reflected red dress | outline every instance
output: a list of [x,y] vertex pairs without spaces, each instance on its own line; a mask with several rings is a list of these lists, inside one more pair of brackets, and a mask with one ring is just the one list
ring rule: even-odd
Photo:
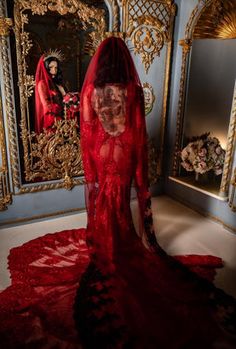
[[[35,131],[37,134],[41,133],[44,129],[48,131],[52,131],[55,121],[63,119],[63,114],[64,110],[63,107],[63,97],[61,92],[58,87],[54,82],[51,76],[47,70],[44,63],[44,54],[39,60],[36,71],[35,80]],[[61,88],[65,88],[61,86]]]

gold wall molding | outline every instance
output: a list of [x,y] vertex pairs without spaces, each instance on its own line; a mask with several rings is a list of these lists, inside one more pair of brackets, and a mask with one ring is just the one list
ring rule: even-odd
[[[205,0],[199,2],[192,12],[185,29],[185,38],[178,43],[182,46],[182,59],[178,106],[176,122],[176,130],[173,162],[172,167],[172,172],[173,176],[178,176],[179,158],[179,152],[181,148],[181,140],[182,136],[186,87],[186,82],[189,59],[189,54],[191,50],[192,40],[195,38],[209,38],[213,21],[212,13],[224,13],[219,22],[218,17],[216,16],[218,32],[222,32],[219,25],[226,25],[228,16],[229,13],[230,19],[236,12],[236,6],[235,1],[227,0],[222,1],[218,0]],[[222,176],[220,191],[220,196],[227,196],[230,182],[230,175],[233,158],[233,152],[235,145],[235,132],[236,128],[235,105],[235,97],[234,99],[234,104],[231,116],[228,135],[224,169]],[[232,38],[232,32],[230,28],[230,31],[224,30],[224,38]],[[216,31],[212,30],[212,37],[216,39]],[[224,9],[222,12],[222,5]],[[235,25],[236,21],[232,24]]]
[[[42,133],[38,135],[34,133],[30,133],[32,148],[31,153],[33,159],[36,159],[32,165],[32,171],[30,173],[26,171],[26,180],[34,182],[37,177],[41,178],[43,180],[51,180],[64,178],[64,185],[66,189],[72,189],[73,183],[72,177],[81,176],[83,175],[82,160],[80,148],[80,139],[78,135],[78,129],[75,120],[61,120],[55,123],[55,131],[50,133]],[[29,166],[28,162],[30,161],[29,157],[25,153],[25,163]],[[22,134],[22,138],[28,140],[28,135],[26,132]]]
[[7,209],[7,207],[12,201],[12,196],[10,192],[10,187],[8,171],[7,154],[5,136],[5,135],[2,110],[2,100],[0,95],[0,211]]
[[221,183],[220,190],[220,195],[225,197],[228,192],[230,183],[230,178],[232,167],[233,158],[235,149],[236,135],[236,85],[235,85],[233,98],[233,102],[232,107],[228,133],[227,140],[226,152],[225,157],[224,166]]
[[236,212],[236,204],[235,200],[236,190],[236,168],[234,168],[233,176],[231,182],[232,188],[229,201],[229,206],[233,212]]
[[192,43],[192,39],[187,39],[185,40],[181,40],[180,39],[179,44],[182,48],[182,55],[181,74],[179,90],[179,96],[177,113],[176,124],[176,131],[174,151],[173,165],[172,170],[173,176],[178,176],[179,157],[178,155],[179,153],[181,141],[181,137],[183,129],[184,108],[185,104],[185,98],[187,71],[189,59],[189,54],[191,47]]
[[16,195],[25,194],[38,192],[51,190],[64,189],[69,189],[67,183],[69,182],[71,188],[78,185],[83,185],[85,182],[83,178],[65,178],[65,180],[55,181],[56,182],[46,183],[48,182],[41,184],[37,183],[37,185],[29,185],[21,186],[20,190],[19,191],[14,194]]
[[145,2],[141,2],[138,0],[122,0],[123,14],[123,31],[126,32],[126,38],[132,41],[134,48],[134,54],[140,54],[145,71],[147,73],[155,57],[160,55],[161,49],[163,48],[164,44],[171,40],[172,34],[172,24],[176,11],[176,7],[173,1],[160,1],[146,0]]
[[[12,176],[13,188],[20,188],[20,179],[18,150],[17,137],[16,124],[14,110],[13,90],[12,85],[10,53],[9,38],[6,36],[0,36],[0,51],[2,67],[3,77],[2,87],[4,92],[4,103],[7,123],[6,132],[6,136],[9,140],[8,144],[10,156],[11,176]],[[0,1],[0,17],[4,17],[6,12],[5,5],[4,1]]]

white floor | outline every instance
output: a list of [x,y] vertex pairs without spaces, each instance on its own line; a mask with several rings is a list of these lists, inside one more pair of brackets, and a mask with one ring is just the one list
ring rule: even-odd
[[[161,246],[171,255],[189,254],[193,253],[198,254],[211,254],[221,257],[224,261],[224,267],[218,271],[215,282],[217,286],[223,289],[228,293],[236,297],[236,235],[228,230],[224,229],[222,225],[202,216],[194,211],[166,196],[160,196],[152,200],[154,221],[158,240]],[[86,213],[79,213],[63,217],[55,218],[50,220],[37,222],[0,229],[0,239],[1,243],[0,254],[0,291],[10,284],[10,280],[9,273],[7,269],[7,257],[11,248],[22,244],[39,236],[58,231],[86,226]],[[135,216],[136,205],[134,202],[133,211]]]

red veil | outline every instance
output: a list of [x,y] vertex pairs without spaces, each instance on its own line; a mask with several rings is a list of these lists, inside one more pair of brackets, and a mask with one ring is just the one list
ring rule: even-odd
[[63,110],[62,102],[60,103],[55,100],[59,98],[57,96],[61,92],[57,92],[54,87],[55,85],[52,80],[52,78],[45,66],[44,61],[45,56],[42,55],[38,63],[36,71],[35,82],[35,132],[40,134],[43,130],[43,128],[50,129],[54,123],[55,119],[61,119],[61,114]]
[[46,88],[49,93],[50,90],[49,83],[52,79],[50,75],[47,71],[44,64],[44,54],[39,60],[36,71],[35,82],[35,129],[36,133],[40,133],[43,129],[44,109],[44,107],[42,103],[39,95],[38,86],[40,81],[44,81],[45,85]]
[[[145,120],[144,101],[142,86],[131,56],[129,51],[126,45],[121,38],[111,37],[104,40],[99,47],[92,59],[88,68],[81,93],[80,125],[81,129],[81,144],[83,159],[85,177],[87,185],[86,196],[89,224],[91,223],[95,208],[94,204],[96,196],[97,171],[97,167],[94,161],[94,148],[101,124],[98,120],[98,116],[99,112],[96,108],[96,104],[99,104],[100,95],[95,103],[93,100],[93,93],[94,89],[111,84],[125,87],[125,126],[129,131],[128,139],[134,145],[132,154],[133,160],[131,170],[138,197],[140,212],[140,228],[143,228],[145,221],[145,214],[150,212],[147,207],[150,197],[148,189],[148,168],[147,137]],[[105,97],[101,103],[103,108],[101,115],[106,108],[112,113],[109,109],[110,100]],[[148,230],[150,234],[149,239],[153,240],[155,236],[152,231]],[[145,223],[152,223],[149,216]],[[127,164],[123,161],[123,168]],[[119,103],[117,108],[119,109]]]

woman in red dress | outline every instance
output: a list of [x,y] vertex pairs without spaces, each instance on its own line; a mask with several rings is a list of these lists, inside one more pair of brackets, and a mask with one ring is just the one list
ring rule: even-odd
[[39,133],[43,132],[43,128],[48,131],[52,130],[55,121],[63,119],[64,108],[63,105],[63,98],[66,94],[65,88],[62,81],[62,74],[60,66],[60,60],[63,58],[59,51],[50,51],[50,53],[43,55],[39,60],[36,72],[35,83],[35,132],[39,134]]
[[[234,331],[231,322],[227,329],[227,306],[231,305],[231,311],[235,313],[235,301],[229,297],[225,296],[209,282],[190,271],[178,261],[166,254],[157,243],[152,223],[151,203],[148,184],[147,136],[146,131],[143,93],[140,81],[130,54],[122,39],[111,37],[102,42],[91,62],[86,75],[81,94],[81,143],[86,184],[87,209],[88,213],[87,242],[90,254],[90,264],[83,276],[78,291],[75,309],[75,317],[80,335],[86,348],[184,349],[215,348],[233,348],[236,344],[235,336],[227,333],[225,329]],[[138,237],[134,227],[130,207],[130,199],[132,182],[136,189],[139,203],[140,229]],[[204,256],[189,256],[185,258],[190,262],[197,258],[199,263],[204,260]],[[224,308],[224,312],[220,312],[220,307]]]

